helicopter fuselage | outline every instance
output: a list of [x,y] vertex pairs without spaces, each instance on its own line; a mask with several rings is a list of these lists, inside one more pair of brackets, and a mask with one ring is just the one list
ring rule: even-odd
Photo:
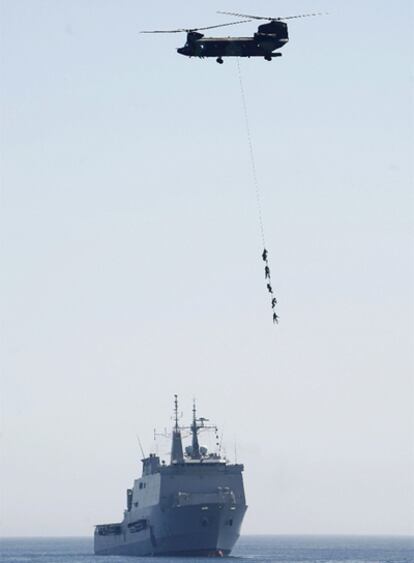
[[187,35],[187,40],[185,45],[177,50],[178,53],[189,57],[197,57],[201,58],[210,57],[216,57],[218,62],[222,62],[222,57],[263,57],[270,61],[272,57],[280,56],[280,53],[272,53],[276,50],[284,46],[289,40],[288,36],[287,25],[282,22],[274,22],[260,26],[258,32],[250,37],[206,37],[202,34],[197,32],[189,32]]

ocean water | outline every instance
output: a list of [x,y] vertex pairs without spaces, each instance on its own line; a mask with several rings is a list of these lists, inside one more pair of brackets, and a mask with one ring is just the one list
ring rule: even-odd
[[[414,537],[314,536],[242,536],[237,544],[232,554],[227,560],[236,563],[269,562],[290,563],[414,563]],[[0,540],[0,562],[5,563],[130,563],[139,559],[152,563],[172,563],[206,561],[206,558],[139,558],[108,556],[94,556],[92,538],[15,538]]]

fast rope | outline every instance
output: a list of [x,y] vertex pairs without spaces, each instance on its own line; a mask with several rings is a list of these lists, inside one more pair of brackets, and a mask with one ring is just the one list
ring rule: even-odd
[[272,317],[274,325],[278,323],[279,318],[275,310],[277,300],[274,294],[271,278],[271,274],[269,265],[268,252],[266,248],[261,200],[261,196],[256,167],[254,150],[248,115],[245,91],[239,58],[236,58],[240,88],[243,109],[246,131],[247,135],[253,182],[255,190],[258,217],[263,250],[261,257],[265,264],[265,277],[266,287],[271,299]]

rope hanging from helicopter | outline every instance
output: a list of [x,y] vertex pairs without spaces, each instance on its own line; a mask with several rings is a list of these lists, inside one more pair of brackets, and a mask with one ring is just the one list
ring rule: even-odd
[[275,310],[277,299],[274,293],[269,264],[269,254],[266,246],[264,228],[262,207],[261,200],[262,202],[260,187],[258,180],[254,149],[250,126],[246,97],[241,67],[238,56],[236,59],[242,104],[249,151],[250,160],[252,172],[252,176],[255,192],[259,225],[260,229],[261,240],[263,247],[263,251],[261,257],[265,264],[264,270],[266,287],[271,299],[272,319],[274,324],[278,324],[279,317]]
[[[187,41],[183,48],[176,49],[178,53],[185,56],[202,58],[209,57],[216,57],[217,63],[223,64],[223,57],[234,56],[234,52],[241,52],[244,57],[263,57],[269,62],[275,57],[282,55],[275,51],[283,47],[289,40],[287,20],[324,15],[323,13],[314,13],[300,14],[283,17],[268,17],[231,12],[219,11],[218,13],[244,19],[223,24],[193,28],[184,28],[169,30],[160,30],[144,31],[140,33],[187,33]],[[257,175],[254,150],[251,133],[245,92],[239,59],[236,57],[242,103],[252,171],[252,175],[256,198],[257,208],[263,251],[261,256],[265,264],[264,268],[266,288],[270,295],[273,323],[277,325],[279,318],[276,312],[277,299],[274,293],[271,277],[268,252],[265,241],[260,188]],[[226,38],[218,37],[205,38],[200,31],[246,23],[254,20],[267,21],[259,26],[257,31],[252,37],[242,38],[230,37]]]

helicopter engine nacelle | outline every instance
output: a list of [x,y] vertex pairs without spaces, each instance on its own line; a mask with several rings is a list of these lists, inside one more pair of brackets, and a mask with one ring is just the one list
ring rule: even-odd
[[272,21],[268,23],[263,24],[258,27],[258,34],[269,35],[276,36],[279,40],[284,38],[288,39],[288,27],[286,23],[279,21]]

